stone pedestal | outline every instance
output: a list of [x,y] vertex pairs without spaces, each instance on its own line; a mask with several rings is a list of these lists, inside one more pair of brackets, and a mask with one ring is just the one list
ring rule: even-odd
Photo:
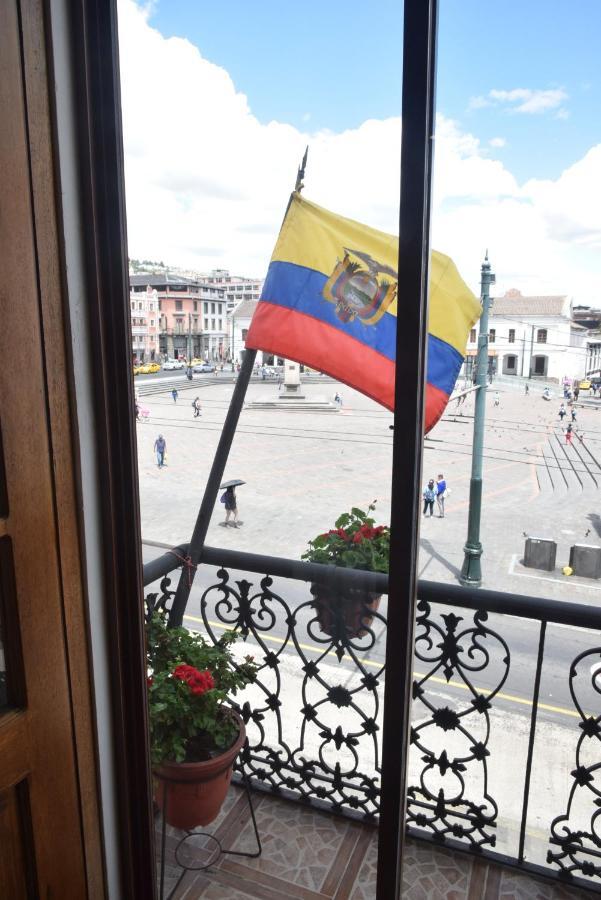
[[281,400],[301,400],[305,398],[301,391],[300,374],[300,367],[298,363],[289,360],[285,360],[284,365],[284,377],[283,390],[280,396]]

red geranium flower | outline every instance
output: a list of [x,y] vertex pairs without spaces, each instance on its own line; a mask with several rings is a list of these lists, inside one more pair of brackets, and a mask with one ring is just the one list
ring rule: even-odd
[[173,673],[174,677],[187,683],[192,693],[196,695],[200,695],[214,688],[215,684],[212,674],[208,670],[200,671],[194,667],[186,664],[180,664],[174,669]]

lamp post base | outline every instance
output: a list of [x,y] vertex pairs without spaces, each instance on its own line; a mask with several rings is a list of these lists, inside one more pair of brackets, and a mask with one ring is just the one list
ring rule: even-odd
[[464,586],[477,587],[481,587],[482,578],[480,560],[482,553],[482,544],[478,542],[471,544],[468,542],[464,547],[464,561],[459,579],[460,583]]

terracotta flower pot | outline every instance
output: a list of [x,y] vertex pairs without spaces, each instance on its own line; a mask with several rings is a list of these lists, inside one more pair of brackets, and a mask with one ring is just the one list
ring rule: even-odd
[[155,788],[155,799],[158,805],[163,811],[168,824],[178,829],[189,830],[210,824],[217,816],[225,799],[231,780],[235,758],[243,745],[246,737],[246,733],[244,723],[236,711],[231,711],[239,727],[239,734],[234,744],[220,755],[206,761],[186,763],[165,762],[153,770],[156,777]]
[[349,588],[342,590],[337,590],[322,584],[312,583],[311,592],[314,597],[314,605],[320,625],[321,631],[331,636],[342,637],[340,630],[344,627],[344,633],[348,638],[362,637],[373,620],[373,616],[369,615],[367,610],[378,611],[382,595],[361,589]]

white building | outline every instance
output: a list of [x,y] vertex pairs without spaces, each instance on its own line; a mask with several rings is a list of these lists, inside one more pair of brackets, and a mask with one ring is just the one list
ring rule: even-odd
[[259,300],[263,286],[264,279],[252,279],[240,276],[234,276],[230,274],[229,270],[223,269],[214,269],[210,273],[199,276],[204,282],[217,285],[224,290],[227,303],[227,308],[228,314],[232,312],[236,305],[245,300]]
[[158,340],[159,324],[159,304],[157,291],[148,286],[144,292],[130,292],[131,326],[132,348],[132,360],[140,362],[146,362],[153,361],[159,350]]
[[[568,296],[524,296],[514,289],[507,292],[504,296],[493,299],[489,320],[489,364],[496,373],[505,375],[542,378],[552,381],[561,382],[565,376],[572,378],[583,377],[585,370],[587,329],[572,322],[572,303]],[[470,334],[467,348],[466,375],[470,376],[470,369],[477,352],[477,328],[473,328]]]
[[[229,351],[231,361],[235,363],[241,363],[244,355],[245,343],[253,314],[258,304],[258,300],[243,300],[237,304],[228,317],[229,335]],[[260,350],[257,355],[257,359],[261,364],[263,361],[263,354]]]

